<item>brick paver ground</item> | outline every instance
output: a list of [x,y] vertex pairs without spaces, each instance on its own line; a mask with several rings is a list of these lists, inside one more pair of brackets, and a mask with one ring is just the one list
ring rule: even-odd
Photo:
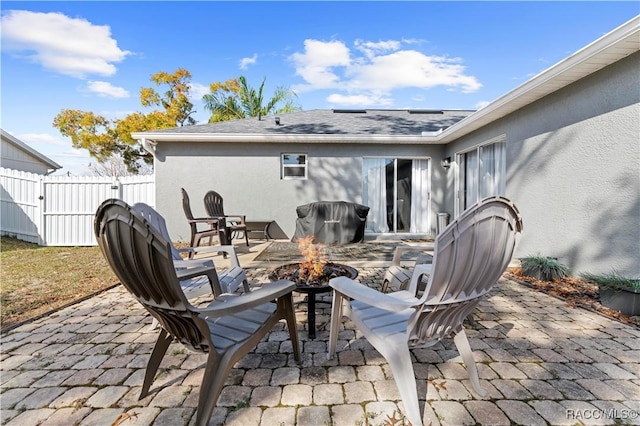
[[[440,425],[545,425],[640,424],[640,329],[580,308],[573,308],[556,299],[504,278],[474,313],[475,321],[466,328],[478,365],[482,385],[489,393],[484,398],[475,394],[451,339],[430,348],[413,350],[414,364],[425,424]],[[121,286],[2,334],[0,357],[1,422],[7,425],[112,425],[120,419],[120,425],[192,425],[205,358],[177,344],[171,345],[148,397],[138,400],[144,370],[158,331],[149,329],[151,319]],[[378,425],[402,418],[402,405],[387,362],[346,322],[339,339],[337,358],[327,359],[328,324],[330,303],[317,305],[317,338],[312,341],[307,338],[305,303],[296,306],[299,334],[303,346],[302,363],[294,362],[284,323],[276,326],[254,351],[238,362],[230,375],[211,418],[210,425]],[[358,266],[361,282],[378,287],[384,267]],[[265,282],[268,269],[246,265],[252,282]]]

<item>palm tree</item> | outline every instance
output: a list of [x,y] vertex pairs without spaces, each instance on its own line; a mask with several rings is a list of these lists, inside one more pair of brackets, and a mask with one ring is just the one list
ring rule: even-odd
[[263,105],[264,99],[264,91],[265,78],[257,90],[249,86],[244,75],[236,79],[232,79],[223,84],[215,83],[210,86],[210,93],[203,96],[204,108],[211,112],[210,123],[252,117],[258,117],[302,110],[293,102],[297,95],[291,89],[284,87],[278,87],[273,95],[266,105]]

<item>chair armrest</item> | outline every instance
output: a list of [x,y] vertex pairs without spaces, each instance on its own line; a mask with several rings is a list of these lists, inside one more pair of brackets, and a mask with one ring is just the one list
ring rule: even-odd
[[233,222],[233,220],[237,220],[242,224],[244,224],[245,223],[246,215],[225,215],[225,219],[229,220],[230,218]]
[[412,307],[419,305],[419,300],[407,292],[397,292],[389,294],[382,293],[347,277],[337,277],[330,280],[329,284],[334,290],[347,297],[379,308],[395,312],[399,312]]
[[222,292],[216,269],[212,266],[207,266],[204,265],[186,269],[176,270],[176,274],[177,278],[181,281],[200,276],[206,276],[209,280],[213,293],[215,297],[219,296]]
[[214,267],[215,265],[211,259],[188,259],[190,260],[184,259],[186,260],[174,260],[174,266],[177,270],[178,268],[182,269],[186,269],[198,267]]
[[240,295],[235,295],[225,294],[217,298],[209,305],[205,308],[199,309],[194,310],[203,316],[220,317],[241,312],[269,302],[291,293],[297,285],[291,281],[285,280],[279,280],[247,293]]
[[188,219],[187,221],[190,223],[202,223],[217,224],[220,220],[220,218],[216,218],[211,217],[207,218],[198,218]]
[[399,266],[401,261],[402,256],[406,253],[416,251],[420,252],[421,251],[433,251],[436,244],[432,243],[433,244],[429,244],[410,246],[401,246],[396,248],[394,254],[392,261],[393,265]]
[[216,246],[201,246],[197,247],[177,248],[176,250],[180,253],[184,252],[187,253],[196,253],[223,252],[228,254],[232,266],[240,267],[239,261],[234,246],[230,245],[220,245]]

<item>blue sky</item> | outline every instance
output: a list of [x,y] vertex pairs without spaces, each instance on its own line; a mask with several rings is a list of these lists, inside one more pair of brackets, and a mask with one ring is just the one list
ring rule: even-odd
[[198,123],[204,123],[209,119],[200,99],[211,83],[244,75],[256,88],[266,76],[266,93],[269,97],[277,86],[288,86],[298,94],[297,102],[304,110],[331,108],[410,108],[477,109],[504,94],[640,13],[637,1],[537,2],[498,1],[385,2],[381,1],[333,2],[208,2],[120,1],[22,2],[2,0],[1,127],[63,166],[62,173],[86,174],[90,159],[85,150],[77,150],[51,125],[56,114],[65,108],[91,111],[110,119],[121,118],[134,111],[148,112],[139,103],[140,88],[153,86],[149,77],[160,71],[172,72],[183,67],[192,73],[192,92]]

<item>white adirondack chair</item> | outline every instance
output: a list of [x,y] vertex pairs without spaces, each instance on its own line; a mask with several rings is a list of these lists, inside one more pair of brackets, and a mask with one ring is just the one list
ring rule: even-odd
[[[345,277],[334,278],[329,282],[334,291],[329,346],[329,357],[335,356],[339,327],[343,313],[351,318],[365,337],[384,357],[389,363],[402,399],[407,418],[415,426],[422,424],[415,379],[410,354],[410,348],[428,347],[453,333],[455,343],[469,374],[474,390],[481,395],[487,394],[481,387],[473,355],[463,327],[464,320],[491,289],[506,269],[513,255],[522,231],[522,220],[516,207],[508,200],[502,197],[491,197],[481,201],[464,212],[436,238],[432,265],[417,265],[414,269],[408,290],[385,294]],[[415,296],[422,276],[429,276],[425,290],[419,298]]]
[[[220,285],[219,293],[233,293],[242,285],[245,292],[249,292],[250,288],[247,279],[246,273],[241,267],[234,247],[230,245],[224,246],[205,246],[181,248],[177,248],[171,244],[171,253],[179,278],[181,272],[186,272],[192,268],[199,267],[214,267],[214,263],[212,259],[208,258],[195,258],[183,259],[180,253],[218,253],[222,252],[227,254],[230,263],[230,267],[226,269],[216,269]],[[144,203],[137,203],[132,206],[133,210],[141,214],[167,241],[171,241],[164,218],[152,207]],[[196,285],[199,283],[184,284],[183,289],[187,297],[190,298],[201,296],[211,292],[211,288],[206,286],[203,278],[201,286]],[[212,289],[216,293],[216,289]]]
[[[404,246],[400,246],[395,249],[391,265],[387,270],[383,278],[383,284],[380,292],[386,293],[390,290],[394,291],[401,290],[407,290],[409,285],[410,280],[413,273],[413,269],[416,265],[425,264],[432,264],[434,244],[420,244],[422,245]],[[403,256],[408,253],[416,253],[416,258],[411,267],[406,266],[406,261],[403,260]],[[424,285],[420,285],[419,291],[424,290]],[[428,278],[424,278],[423,282],[425,285]]]
[[[245,292],[250,291],[246,273],[240,266],[234,246],[210,246],[179,248],[170,243],[172,259],[182,289],[187,299],[192,299],[210,294],[216,297],[224,293],[234,293],[242,285]],[[136,203],[131,208],[136,211],[168,241],[171,242],[164,218],[152,207],[144,203]],[[212,259],[208,258],[188,259],[183,259],[180,252],[194,253],[198,252],[203,253],[216,253],[223,252],[229,255],[230,268],[222,270],[217,270]],[[211,268],[214,272],[211,278],[201,273]],[[154,318],[149,329],[155,329],[158,325],[158,321]]]
[[[162,326],[147,365],[139,399],[147,396],[162,360],[172,342],[177,341],[193,351],[206,354],[207,358],[200,388],[195,422],[197,426],[207,425],[226,380],[235,363],[256,346],[270,330],[284,319],[287,325],[295,359],[300,363],[300,351],[292,295],[296,283],[284,280],[278,281],[244,294],[223,294],[215,299],[206,308],[197,308],[190,304],[182,290],[172,258],[171,243],[140,215],[122,200],[111,199],[104,202],[97,210],[94,228],[97,241],[106,260],[123,285]],[[206,268],[207,277],[214,277],[214,268]]]

